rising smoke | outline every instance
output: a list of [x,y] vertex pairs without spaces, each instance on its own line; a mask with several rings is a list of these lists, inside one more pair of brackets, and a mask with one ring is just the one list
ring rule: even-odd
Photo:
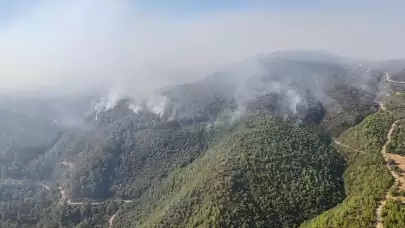
[[[399,13],[396,18],[385,17],[392,14],[392,6],[388,12],[382,7],[371,4],[372,8],[359,7],[352,12],[344,13],[331,13],[327,10],[321,11],[300,11],[270,12],[259,10],[232,10],[196,16],[184,15],[176,18],[173,15],[144,10],[136,1],[121,1],[93,0],[53,1],[41,0],[31,6],[16,12],[0,25],[0,73],[2,80],[0,87],[9,89],[28,90],[51,87],[63,91],[74,92],[92,89],[102,92],[104,96],[94,109],[98,112],[111,109],[121,97],[130,97],[133,101],[129,107],[135,112],[139,112],[143,107],[140,103],[146,99],[146,107],[160,116],[166,115],[168,97],[157,95],[149,99],[155,91],[163,87],[196,81],[232,63],[257,54],[287,49],[319,49],[353,57],[379,58],[400,56],[405,50],[403,45],[399,45],[405,37],[401,26],[405,20]],[[287,77],[265,83],[252,76],[264,74],[270,70],[254,63],[245,69],[237,68],[230,70],[238,82],[230,95],[235,100],[238,106],[235,116],[245,111],[247,101],[270,92],[285,92],[291,111],[304,100],[300,96],[304,93],[291,84],[298,81],[303,84],[302,88],[311,90],[320,99],[328,99],[318,87],[326,82],[317,80],[315,74],[306,74],[304,78],[297,77],[299,68],[283,71],[284,75],[297,75],[292,81]],[[269,77],[281,77],[281,68],[286,66],[279,65],[279,71]],[[172,117],[180,115],[176,108],[168,114]],[[359,78],[358,88],[367,89]]]

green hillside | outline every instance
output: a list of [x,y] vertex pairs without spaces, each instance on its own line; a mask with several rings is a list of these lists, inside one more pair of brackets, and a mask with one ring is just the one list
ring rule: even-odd
[[301,227],[313,228],[322,227],[375,227],[375,211],[378,205],[379,200],[384,197],[386,192],[392,184],[393,178],[390,174],[384,163],[384,159],[380,153],[381,148],[385,142],[387,133],[390,126],[394,120],[390,114],[386,112],[370,115],[358,125],[345,131],[338,139],[338,141],[350,146],[358,151],[337,145],[338,149],[344,154],[346,162],[346,167],[344,175],[345,192],[347,196],[339,205],[328,211],[301,225]]
[[242,121],[232,129],[208,150],[204,155],[188,165],[175,171],[161,184],[150,190],[135,203],[119,215],[115,227],[124,227],[126,223],[138,227],[188,227],[192,226],[211,227],[296,227],[303,221],[337,204],[344,198],[342,181],[343,161],[339,154],[333,148],[329,137],[312,126],[299,126],[293,122],[286,122],[270,118],[266,116],[253,116]]
[[405,216],[404,218],[405,210],[405,204],[399,201],[389,200],[388,199],[387,203],[384,208],[383,213],[384,225],[385,227],[394,228],[398,228],[405,227]]
[[[404,98],[401,86],[384,81],[384,73],[341,58],[326,58],[315,55],[307,60],[302,52],[291,56],[280,53],[273,56],[259,56],[194,82],[163,88],[144,100],[128,97],[109,102],[109,94],[92,103],[91,112],[83,114],[89,98],[79,102],[70,98],[58,105],[58,99],[39,101],[34,98],[17,102],[7,99],[0,113],[0,163],[1,167],[0,190],[0,227],[8,228],[33,227],[41,228],[174,227],[317,227],[375,227],[377,206],[393,183],[393,179],[384,163],[381,148],[387,140],[387,132],[394,121],[405,117]],[[401,223],[402,204],[390,202],[384,210],[385,223],[389,228]],[[399,127],[394,130],[389,148],[390,152],[403,153],[403,128]],[[385,103],[380,112],[376,98],[380,98]],[[249,70],[252,65],[261,69],[253,72]]]

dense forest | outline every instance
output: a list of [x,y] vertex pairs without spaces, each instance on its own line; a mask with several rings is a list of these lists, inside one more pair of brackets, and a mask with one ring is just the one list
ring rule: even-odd
[[[382,87],[389,88],[387,93],[383,98],[384,106],[387,110],[368,117],[358,125],[344,132],[337,140],[345,145],[349,145],[351,148],[346,147],[338,144],[338,147],[345,157],[347,163],[344,178],[345,187],[348,197],[338,206],[303,224],[303,227],[375,227],[375,211],[371,210],[376,208],[378,203],[391,186],[393,177],[389,174],[384,161],[379,153],[386,139],[386,135],[389,127],[396,120],[400,120],[392,132],[391,140],[387,147],[387,152],[401,154],[402,148],[402,141],[403,135],[401,126],[405,117],[405,103],[403,97],[403,89],[401,84],[399,85],[393,82],[385,82]],[[384,227],[403,227],[404,216],[400,213],[404,210],[403,204],[396,200],[388,200],[387,204],[383,207],[383,221]],[[390,188],[390,194],[394,196],[399,196],[403,195],[403,190],[397,190],[395,186]],[[391,168],[400,175],[404,172],[391,160]],[[356,202],[362,202],[360,205]]]
[[[384,81],[384,73],[379,69],[370,69],[364,65],[321,60],[304,59],[287,55],[269,56],[248,60],[230,70],[224,70],[195,82],[161,89],[148,100],[136,103],[131,97],[125,97],[106,107],[90,99],[65,100],[55,108],[56,101],[36,101],[30,97],[14,101],[9,98],[0,99],[0,227],[82,228],[133,227],[375,227],[376,217],[375,210],[394,181],[379,151],[387,140],[388,129],[394,121],[405,117],[403,87]],[[390,200],[384,209],[384,226],[389,227],[401,227],[403,205]],[[394,131],[388,148],[389,152],[403,154],[403,120]],[[252,74],[239,74],[254,61],[262,69]],[[383,100],[385,111],[378,103]]]
[[331,145],[331,141],[329,137],[310,126],[298,126],[292,122],[284,122],[265,116],[253,116],[243,120],[235,126],[220,140],[209,148],[205,155],[184,168],[178,169],[165,181],[141,197],[141,202],[135,204],[120,214],[117,220],[116,227],[125,227],[128,223],[138,227],[148,226],[167,227],[209,226],[230,227],[296,227],[303,221],[330,207],[334,206],[344,198],[342,177],[343,167],[343,160],[337,152]]
[[385,142],[387,133],[390,126],[393,121],[391,115],[387,112],[372,114],[366,118],[358,125],[344,132],[337,140],[352,147],[352,149],[336,145],[345,157],[346,163],[346,168],[343,176],[345,185],[345,192],[347,196],[341,204],[330,210],[303,224],[301,227],[374,227],[375,219],[375,211],[379,201],[385,194],[388,188],[392,185],[393,179],[385,165],[380,152],[382,146]]

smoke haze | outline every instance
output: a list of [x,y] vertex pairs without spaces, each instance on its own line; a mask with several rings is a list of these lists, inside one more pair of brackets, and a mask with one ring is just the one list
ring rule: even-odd
[[93,88],[118,91],[128,96],[137,97],[163,86],[193,81],[236,61],[262,53],[288,49],[311,49],[324,50],[351,57],[374,59],[401,57],[405,51],[405,46],[401,45],[405,37],[405,17],[400,14],[395,14],[392,9],[400,9],[403,4],[396,1],[389,1],[390,9],[381,8],[380,4],[366,4],[346,11],[316,10],[289,10],[283,11],[251,9],[247,10],[231,10],[194,16],[174,16],[169,13],[146,12],[133,1],[84,1],[74,0],[72,1],[40,1],[31,6],[20,9],[9,19],[0,24],[0,64],[1,88],[14,89],[35,89],[43,87],[57,86],[69,90]]

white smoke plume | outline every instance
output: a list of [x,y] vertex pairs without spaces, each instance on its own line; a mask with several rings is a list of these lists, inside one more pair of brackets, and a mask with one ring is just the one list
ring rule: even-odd
[[103,97],[101,97],[100,101],[95,104],[94,106],[94,110],[96,114],[95,116],[95,120],[99,119],[98,118],[98,114],[101,112],[107,111],[108,110],[114,108],[117,103],[122,97],[123,95],[118,92],[119,91],[110,90],[110,91],[107,96]]
[[[405,5],[399,1],[379,2],[363,2],[345,13],[330,9],[307,11],[303,10],[293,11],[267,11],[259,8],[242,10],[226,10],[197,15],[193,17],[146,10],[136,1],[79,0],[65,1],[38,0],[15,12],[6,20],[0,22],[0,76],[2,80],[0,88],[29,89],[48,86],[59,86],[61,90],[75,91],[79,88],[100,87],[107,90],[118,85],[128,96],[135,97],[155,90],[159,87],[193,81],[231,63],[256,54],[288,49],[321,49],[348,56],[372,58],[390,58],[403,56],[405,48],[402,44],[405,37],[402,26],[405,22],[405,16],[399,10]],[[16,1],[16,5],[23,4]]]
[[[191,16],[144,10],[138,1],[79,0],[61,1],[40,0],[15,12],[6,20],[0,20],[0,67],[1,89],[32,90],[36,91],[40,88],[56,88],[55,91],[75,93],[81,91],[96,90],[105,95],[95,106],[96,113],[111,109],[121,97],[130,97],[132,102],[129,107],[136,113],[144,108],[140,101],[147,100],[146,108],[160,116],[167,115],[164,111],[168,105],[166,97],[148,97],[159,88],[194,81],[233,63],[258,54],[290,49],[309,49],[324,50],[350,57],[374,59],[402,57],[405,52],[405,47],[402,43],[405,38],[404,28],[405,16],[400,10],[404,8],[405,3],[398,1],[381,2],[359,1],[365,4],[358,4],[349,11],[340,11],[327,8],[320,10],[296,10],[276,11],[259,7],[242,10],[223,10]],[[262,74],[264,70],[253,63],[244,69],[235,67],[231,71],[240,82],[235,97],[238,103],[238,110],[234,113],[235,119],[244,113],[246,102],[255,97],[271,92],[285,91],[293,112],[297,104],[303,103],[298,93],[288,86],[288,81],[275,82],[264,87],[257,81],[247,81],[246,74]],[[314,85],[314,92],[323,95]],[[175,108],[170,115],[174,117],[177,113]],[[364,86],[359,78],[358,87]]]
[[167,103],[168,102],[166,97],[161,95],[155,94],[148,99],[147,104],[148,109],[152,112],[161,117],[165,114],[165,110]]

